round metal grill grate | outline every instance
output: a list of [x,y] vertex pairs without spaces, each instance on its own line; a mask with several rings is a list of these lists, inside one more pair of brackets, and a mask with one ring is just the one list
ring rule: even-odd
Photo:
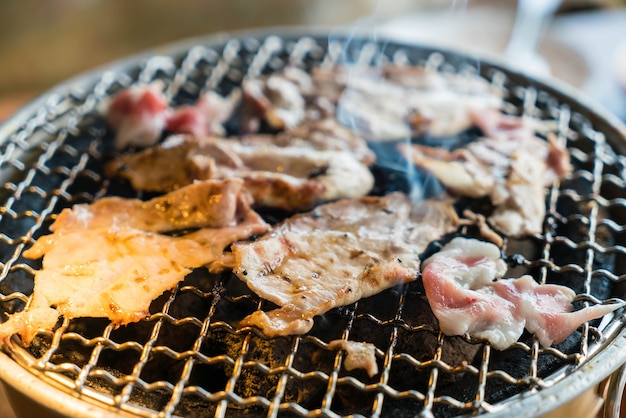
[[[2,348],[14,361],[46,381],[87,400],[141,416],[453,416],[503,412],[508,407],[507,415],[530,416],[553,407],[543,395],[561,387],[565,398],[575,396],[582,387],[569,381],[586,372],[586,384],[597,382],[626,360],[624,345],[624,311],[585,326],[556,347],[543,348],[528,334],[506,351],[493,350],[489,345],[440,334],[418,281],[335,310],[318,319],[309,335],[289,338],[265,339],[253,330],[237,328],[237,321],[256,309],[269,307],[233,276],[214,276],[198,269],[175,289],[152,303],[150,319],[115,330],[107,321],[96,319],[65,320],[53,333],[41,333],[27,349],[16,338]],[[0,129],[0,176],[4,185],[0,192],[0,313],[3,321],[11,313],[25,308],[39,263],[22,258],[21,253],[40,237],[63,208],[109,195],[138,196],[131,190],[102,176],[102,165],[111,150],[112,135],[96,111],[102,100],[128,86],[163,80],[166,94],[173,104],[191,103],[207,88],[226,95],[239,87],[243,78],[277,71],[289,63],[308,68],[354,62],[363,65],[429,65],[444,71],[477,72],[502,90],[507,100],[505,112],[537,117],[569,147],[575,171],[569,178],[549,190],[543,234],[521,240],[505,240],[505,252],[509,257],[510,277],[529,272],[539,281],[569,285],[578,293],[577,303],[605,303],[624,296],[626,199],[622,198],[626,177],[623,134],[571,95],[503,68],[455,53],[434,51],[428,48],[339,37],[328,42],[328,38],[290,35],[201,40],[163,50],[161,55],[139,56],[59,87],[20,112]],[[342,367],[343,354],[327,349],[327,343],[338,337],[375,343],[381,373],[371,378],[361,371],[346,372]],[[600,357],[609,367],[594,373],[585,366]]]

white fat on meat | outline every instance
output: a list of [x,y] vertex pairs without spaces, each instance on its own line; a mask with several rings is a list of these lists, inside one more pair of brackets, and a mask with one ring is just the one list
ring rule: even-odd
[[[197,183],[175,192],[175,196],[166,196],[143,202],[133,199],[105,198],[90,205],[76,205],[72,208],[63,210],[51,227],[52,234],[40,237],[31,248],[24,252],[25,257],[35,259],[43,257],[42,268],[36,272],[33,294],[25,310],[12,315],[0,327],[0,340],[20,333],[24,344],[28,346],[39,330],[52,330],[60,316],[70,319],[80,317],[105,317],[118,326],[134,322],[148,316],[150,303],[164,292],[173,288],[194,268],[202,267],[218,258],[231,243],[266,231],[269,227],[256,213],[249,209],[240,179],[221,182],[212,181]],[[186,228],[201,228],[181,236],[162,235],[157,232],[174,231]],[[206,212],[200,216],[195,211]],[[181,207],[173,208],[180,201]],[[199,202],[190,202],[195,197]]]
[[316,150],[304,147],[283,147],[267,144],[253,145],[241,143],[235,140],[207,137],[175,136],[169,138],[162,144],[131,155],[124,155],[109,163],[106,169],[109,175],[128,179],[135,190],[162,191],[174,189],[198,179],[241,178],[254,200],[253,205],[291,210],[307,210],[318,204],[343,198],[352,198],[367,195],[374,183],[374,178],[368,167],[362,163],[350,151],[330,151]]
[[250,78],[244,80],[242,86],[245,109],[243,125],[245,131],[257,131],[259,124],[257,118],[263,119],[269,126],[275,129],[287,129],[295,127],[303,121],[306,115],[306,103],[304,95],[311,91],[313,87],[309,74],[295,67],[289,66],[281,71],[270,75],[266,77]]
[[242,321],[240,325],[259,327],[266,336],[304,334],[312,328],[314,316],[322,314],[335,307],[347,305],[361,299],[378,293],[388,288],[415,280],[419,271],[419,256],[429,243],[458,228],[458,219],[452,207],[444,202],[430,200],[414,206],[405,194],[393,193],[383,197],[366,197],[358,199],[348,199],[320,206],[311,212],[294,216],[277,225],[268,233],[254,242],[240,242],[232,245],[233,271],[256,294],[280,306],[280,308],[267,312],[257,310]]
[[464,335],[486,340],[496,349],[504,349],[515,343],[526,329],[537,337],[538,341],[545,347],[562,342],[583,323],[601,317],[619,308],[625,304],[593,305],[573,312],[573,302],[576,295],[572,289],[564,286],[548,284],[538,284],[529,274],[516,279],[502,279],[507,269],[497,246],[477,240],[458,237],[449,242],[438,252],[422,263],[422,278],[428,301],[439,322],[440,330],[447,335]]
[[540,233],[545,215],[545,203],[546,187],[556,180],[563,178],[571,171],[568,151],[551,136],[547,142],[537,137],[525,119],[502,114],[496,111],[472,112],[473,119],[485,136],[453,151],[419,145],[400,146],[403,153],[419,167],[433,174],[447,189],[456,194],[473,198],[488,197],[496,208],[488,220],[497,230],[509,236],[518,237]]
[[108,124],[116,131],[114,142],[115,148],[120,150],[129,147],[146,147],[157,143],[161,136],[170,112],[167,100],[163,94],[161,84],[156,82],[146,86],[138,85],[127,88],[114,95],[105,105],[104,113]]
[[333,118],[325,118],[320,120],[306,121],[293,128],[275,135],[265,134],[246,135],[235,139],[242,144],[258,146],[263,145],[274,145],[282,147],[298,147],[319,150],[349,151],[362,163],[369,166],[375,162],[375,154],[368,146],[366,140],[357,135],[349,128],[339,123]]
[[378,365],[376,359],[376,349],[375,344],[345,340],[334,340],[328,343],[328,349],[333,350],[342,350],[346,352],[346,357],[343,362],[344,368],[349,371],[356,369],[364,369],[371,378],[378,373]]
[[336,118],[370,140],[388,140],[401,139],[423,134],[440,137],[454,135],[472,126],[471,111],[480,111],[490,109],[501,109],[502,99],[498,92],[485,80],[474,74],[444,74],[436,70],[414,67],[384,66],[378,69],[345,67],[331,69],[315,69],[312,73],[316,94],[325,95],[336,105]]
[[198,136],[206,136],[210,135],[223,136],[225,132],[223,125],[233,114],[241,94],[232,94],[226,98],[212,91],[209,91],[202,94],[194,104],[182,106],[172,109],[167,118],[165,129],[172,134],[190,134]]

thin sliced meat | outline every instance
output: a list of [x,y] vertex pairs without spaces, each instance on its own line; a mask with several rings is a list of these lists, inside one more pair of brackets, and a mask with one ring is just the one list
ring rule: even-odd
[[548,284],[538,285],[531,276],[525,275],[517,279],[501,279],[506,271],[506,265],[500,257],[499,248],[493,244],[459,237],[454,239],[434,255],[424,261],[422,277],[428,301],[439,322],[440,330],[447,335],[465,335],[486,340],[498,349],[505,349],[517,341],[525,328],[536,336],[541,344],[546,347],[563,341],[583,323],[608,314],[624,304],[594,305],[572,312],[575,292],[567,287]]
[[215,138],[203,138],[188,136],[176,136],[170,138],[160,145],[132,155],[124,155],[109,163],[106,169],[109,175],[128,179],[136,190],[161,191],[175,189],[198,179],[241,178],[254,199],[254,205],[293,210],[305,210],[323,202],[363,196],[371,190],[374,180],[367,166],[358,161],[352,153],[345,151],[320,151],[302,147],[280,147],[272,145],[246,145],[234,140]]
[[162,86],[156,82],[148,86],[133,86],[125,89],[113,96],[105,106],[105,113],[107,122],[116,132],[114,143],[115,149],[123,149],[130,146],[137,147],[145,147],[155,144],[160,138],[169,114],[168,102],[162,92]]
[[322,150],[349,151],[362,163],[369,166],[375,162],[375,154],[368,146],[366,141],[344,125],[342,125],[332,118],[319,119],[321,120],[306,121],[293,128],[275,135],[267,134],[246,135],[235,139],[243,144],[256,146],[265,145],[274,145],[282,147],[294,147],[311,148],[315,150]]
[[265,77],[250,78],[243,81],[242,88],[245,108],[243,124],[246,132],[256,132],[260,124],[260,120],[264,120],[269,126],[275,129],[286,129],[295,127],[303,121],[306,115],[306,101],[303,95],[311,92],[313,88],[312,81],[309,74],[293,66],[289,66],[282,70]]
[[571,170],[568,151],[553,138],[546,141],[536,137],[530,125],[521,118],[504,115],[498,112],[474,112],[473,118],[486,136],[453,151],[419,145],[400,146],[405,155],[417,165],[433,174],[449,190],[456,194],[474,198],[488,197],[496,208],[488,220],[498,230],[509,236],[518,237],[540,233],[545,214],[545,203],[546,187],[554,181],[567,175]]
[[452,207],[441,201],[426,201],[415,207],[403,193],[393,193],[384,197],[370,197],[343,200],[321,206],[311,212],[294,216],[273,228],[271,232],[254,242],[241,242],[233,245],[234,273],[258,295],[281,307],[270,312],[256,311],[242,321],[241,325],[258,327],[268,336],[300,334],[308,332],[312,326],[314,316],[323,314],[334,307],[346,305],[394,286],[415,280],[419,271],[419,255],[430,242],[457,228],[458,220]]
[[404,139],[418,135],[446,136],[455,135],[472,126],[474,122],[471,117],[471,112],[492,109],[500,109],[502,102],[501,96],[487,81],[474,74],[445,74],[440,71],[416,67],[383,66],[377,69],[349,67],[319,68],[311,72],[315,87],[314,94],[326,97],[336,106],[335,113],[337,119],[351,128],[358,134],[375,141]]
[[[201,267],[217,259],[231,243],[265,232],[268,227],[256,213],[249,209],[240,180],[230,180],[222,182],[209,181],[206,189],[200,184],[191,185],[189,192],[182,189],[175,195],[182,198],[182,208],[171,208],[179,201],[170,196],[143,203],[133,200],[127,205],[117,198],[106,198],[91,205],[80,205],[64,210],[51,227],[52,234],[41,237],[23,256],[33,259],[43,257],[42,268],[36,272],[33,295],[26,309],[13,315],[4,323],[0,324],[0,340],[19,333],[25,345],[29,345],[38,330],[52,330],[60,316],[70,319],[80,317],[104,317],[121,326],[148,316],[150,303],[165,291],[170,290],[194,268]],[[152,231],[169,231],[189,227],[202,227],[197,231],[178,237],[162,235]],[[170,214],[189,213],[177,220],[157,214],[161,209]],[[192,197],[204,202],[190,205]],[[193,211],[214,212],[198,215]],[[154,217],[159,218],[156,223],[150,222]],[[173,220],[168,226],[167,219]]]
[[195,104],[183,106],[173,109],[167,118],[165,127],[168,132],[175,134],[190,134],[198,136],[206,136],[210,135],[225,136],[225,131],[223,125],[233,114],[239,98],[239,95],[233,95],[227,98],[221,96],[213,91],[209,91],[201,95]]

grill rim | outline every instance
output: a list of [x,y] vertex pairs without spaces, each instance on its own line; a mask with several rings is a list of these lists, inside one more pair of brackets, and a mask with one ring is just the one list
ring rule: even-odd
[[[251,38],[262,42],[271,37],[275,37],[286,43],[308,37],[318,40],[335,36],[342,40],[354,38],[364,42],[384,43],[388,41],[401,48],[417,49],[452,56],[482,63],[492,70],[505,72],[513,84],[526,87],[530,85],[553,96],[560,102],[578,106],[574,110],[590,121],[596,130],[607,137],[607,142],[621,154],[626,154],[626,125],[614,115],[566,83],[549,77],[543,78],[527,75],[492,56],[485,56],[456,49],[401,41],[382,35],[373,39],[368,31],[331,27],[276,26],[267,28],[225,32],[189,38],[144,50],[77,75],[52,87],[8,117],[0,126],[0,146],[10,139],[38,109],[57,95],[69,95],[77,91],[90,89],[107,71],[115,72],[144,62],[148,59],[161,55],[176,59],[196,45],[212,48],[223,46],[230,40]],[[598,384],[626,363],[626,320],[622,312],[620,323],[613,326],[621,329],[612,339],[603,341],[594,353],[589,353],[582,366],[567,366],[551,375],[567,374],[551,387],[529,390],[493,406],[493,411],[479,414],[497,417],[511,416],[531,417],[548,412],[565,403]],[[86,406],[89,415],[81,414],[68,416],[93,416],[94,408],[110,416],[112,410],[119,416],[137,416],[116,408],[111,409],[104,403],[95,405],[92,399],[81,399],[80,394],[73,393],[32,367],[26,368],[19,364],[14,353],[1,343],[0,348],[0,381],[31,399],[28,393],[37,393],[40,398],[33,400],[46,406],[41,399],[54,403],[60,394],[69,396],[66,400],[77,407]],[[21,378],[24,374],[35,377],[26,383]],[[575,367],[574,373],[563,370]]]

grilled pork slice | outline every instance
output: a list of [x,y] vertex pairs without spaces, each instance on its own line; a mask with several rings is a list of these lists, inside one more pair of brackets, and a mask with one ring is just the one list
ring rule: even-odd
[[485,80],[473,74],[445,74],[440,71],[418,67],[383,66],[377,69],[352,67],[328,68],[320,68],[313,71],[311,75],[318,93],[327,97],[336,106],[335,113],[338,120],[350,127],[358,134],[372,140],[389,140],[409,138],[418,135],[447,136],[454,135],[472,126],[474,122],[470,115],[471,111],[491,109],[499,109],[502,105],[502,98],[494,88]]
[[254,242],[241,242],[233,245],[234,273],[258,295],[280,306],[280,308],[269,312],[257,311],[242,320],[241,325],[258,327],[268,336],[303,334],[311,330],[314,316],[323,314],[334,307],[346,305],[394,286],[415,280],[419,271],[419,255],[430,242],[457,228],[458,219],[452,207],[441,201],[426,201],[416,206],[403,193],[393,193],[383,197],[364,197],[359,199],[345,200],[320,206],[311,212],[294,216],[273,228],[271,232]]
[[429,303],[439,322],[440,329],[447,335],[464,335],[487,340],[497,349],[505,349],[517,341],[525,328],[536,336],[541,344],[546,347],[563,341],[583,323],[609,313],[625,304],[594,305],[573,312],[572,302],[577,294],[568,287],[548,284],[538,285],[531,276],[525,275],[516,279],[501,279],[506,271],[506,265],[500,257],[499,248],[493,244],[465,238],[455,238],[437,253],[424,261],[422,279]]
[[176,134],[190,134],[198,136],[206,136],[211,135],[222,136],[226,134],[223,125],[233,114],[240,97],[237,93],[225,98],[213,91],[208,91],[200,96],[196,103],[172,109],[166,120],[166,130],[171,133]]
[[[173,287],[195,268],[203,266],[217,258],[231,243],[266,231],[268,227],[257,214],[250,209],[240,180],[198,182],[168,196],[145,202],[115,198],[105,198],[90,205],[77,205],[70,209],[65,209],[51,227],[52,234],[41,237],[23,255],[34,259],[43,257],[42,269],[36,272],[34,291],[26,310],[13,315],[4,323],[0,324],[0,340],[18,332],[27,346],[39,329],[52,330],[60,316],[70,319],[80,317],[104,317],[121,326],[148,316],[151,301]],[[176,237],[156,233],[199,227],[195,232]]]
[[326,118],[318,120],[305,121],[296,127],[274,135],[267,134],[245,135],[236,139],[243,144],[259,146],[260,145],[274,145],[282,147],[288,147],[292,146],[322,150],[349,151],[362,163],[369,166],[373,164],[375,160],[375,154],[368,146],[366,141],[344,125],[342,125],[332,118]]
[[175,189],[198,179],[242,178],[246,189],[253,195],[255,206],[273,207],[288,210],[306,210],[322,202],[363,196],[371,190],[374,180],[367,166],[358,161],[352,153],[345,151],[320,151],[302,147],[282,147],[271,145],[247,145],[227,139],[186,136],[177,136],[169,138],[161,145],[130,155],[124,155],[108,164],[107,171],[109,175],[128,179],[136,190],[162,191]]
[[473,113],[473,118],[486,136],[461,148],[451,151],[419,145],[401,146],[403,153],[418,166],[428,171],[438,178],[444,186],[454,193],[472,198],[489,197],[496,209],[488,219],[495,228],[507,235],[516,237],[540,233],[545,214],[545,203],[546,187],[558,178],[562,178],[570,172],[569,152],[552,137],[545,141],[535,136],[532,128],[521,118],[505,115],[498,112]]

